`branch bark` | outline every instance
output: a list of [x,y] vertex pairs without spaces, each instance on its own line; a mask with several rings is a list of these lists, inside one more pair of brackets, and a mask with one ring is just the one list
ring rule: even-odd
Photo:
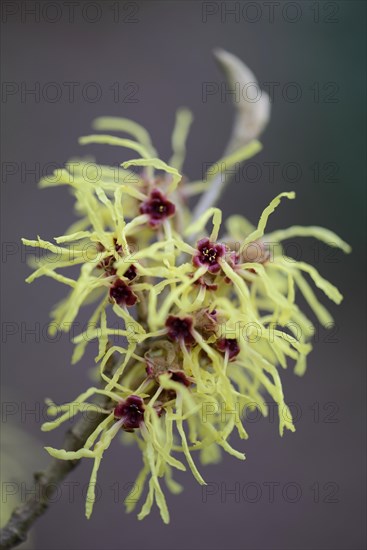
[[[8,550],[20,544],[26,540],[28,532],[38,517],[44,514],[48,507],[57,488],[60,484],[78,464],[80,460],[70,461],[66,461],[53,459],[48,467],[43,471],[34,473],[35,491],[31,498],[26,502],[17,507],[13,512],[7,524],[0,532],[0,550]],[[105,415],[96,411],[88,411],[88,415],[81,418],[66,434],[63,448],[68,451],[75,451],[83,447],[83,445],[99,424],[105,417]],[[102,409],[108,408],[109,400],[103,396],[97,396],[93,402]]]
[[[24,542],[27,538],[28,532],[38,518],[45,513],[52,500],[52,498],[61,483],[76,467],[81,460],[65,460],[52,459],[48,467],[42,471],[34,473],[35,490],[31,498],[14,509],[8,523],[0,532],[0,550],[9,550]],[[64,438],[63,448],[67,451],[76,451],[82,448],[89,437],[101,422],[107,416],[101,412],[88,410],[88,415],[82,416],[75,426],[67,431]],[[110,399],[102,395],[97,394],[93,401],[96,406],[102,410],[106,410],[111,404]],[[113,354],[106,365],[105,372],[110,375],[116,365],[116,358]]]

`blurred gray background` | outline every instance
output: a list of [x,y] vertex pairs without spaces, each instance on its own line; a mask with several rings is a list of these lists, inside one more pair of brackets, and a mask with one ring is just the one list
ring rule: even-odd
[[[163,159],[168,160],[175,109],[183,104],[192,109],[195,119],[189,141],[185,171],[193,180],[201,177],[204,163],[215,161],[222,153],[231,128],[233,109],[230,98],[217,93],[203,99],[205,82],[220,86],[224,79],[212,58],[212,49],[219,46],[241,57],[252,69],[264,89],[274,88],[271,122],[263,136],[264,149],[220,201],[226,215],[242,212],[255,223],[263,209],[280,190],[296,190],[297,200],[283,203],[269,223],[271,229],[297,224],[328,226],[353,246],[353,255],[332,254],[311,240],[299,241],[302,259],[310,262],[346,296],[340,307],[329,306],[336,320],[336,330],[329,334],[321,328],[304,378],[296,378],[290,369],[282,373],[287,401],[295,404],[297,432],[280,438],[276,421],[248,418],[249,441],[240,443],[248,459],[243,463],[227,455],[220,465],[202,468],[209,487],[206,494],[190,475],[178,476],[185,486],[183,495],[167,496],[172,518],[169,526],[163,526],[156,510],[142,522],[124,512],[123,501],[141,465],[138,450],[115,444],[104,459],[99,475],[100,499],[89,522],[84,518],[84,497],[92,463],[85,460],[63,486],[50,510],[36,524],[29,547],[41,550],[123,549],[130,550],[211,550],[356,550],[365,547],[365,408],[364,340],[365,336],[365,42],[366,4],[362,2],[209,2],[191,1],[87,2],[28,2],[2,2],[2,343],[3,429],[15,424],[36,440],[34,446],[21,438],[14,459],[24,463],[26,488],[31,488],[31,471],[47,461],[42,445],[61,446],[63,429],[47,434],[40,433],[42,400],[50,396],[57,402],[66,402],[91,383],[94,348],[78,366],[70,366],[72,345],[67,334],[51,342],[46,332],[50,307],[64,295],[65,287],[45,278],[28,286],[23,281],[30,272],[19,238],[39,235],[46,239],[61,235],[74,218],[68,189],[37,190],[38,173],[61,165],[71,156],[92,153],[99,161],[117,163],[127,159],[129,152],[95,146],[83,150],[77,143],[78,136],[90,133],[91,119],[101,115],[127,116],[147,127]],[[277,163],[274,180],[269,177],[269,163]]]

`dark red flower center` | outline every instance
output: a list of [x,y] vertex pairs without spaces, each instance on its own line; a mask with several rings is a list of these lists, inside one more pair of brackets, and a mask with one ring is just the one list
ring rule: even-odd
[[135,266],[133,265],[131,265],[125,272],[123,275],[125,277],[129,279],[130,281],[137,277],[137,271]]
[[110,288],[110,297],[114,299],[118,305],[132,306],[137,302],[137,297],[131,289],[125,282],[120,279],[116,279],[115,283]]
[[203,247],[201,251],[202,258],[207,262],[211,264],[215,263],[217,261],[218,255],[218,251],[214,248]]
[[171,374],[171,379],[176,382],[180,383],[188,387],[190,386],[191,382],[188,378],[183,370],[171,370],[167,371]]
[[141,422],[144,420],[144,409],[145,409],[143,400],[139,397],[134,395],[130,395],[129,397],[122,401],[115,407],[114,411],[114,415],[116,419],[123,419],[123,428],[127,430],[131,430],[139,427]]
[[143,214],[147,214],[150,218],[149,222],[152,227],[156,227],[160,225],[165,219],[175,214],[175,205],[168,200],[158,189],[154,189],[151,193],[148,199],[140,205],[140,212]]
[[182,318],[174,316],[169,316],[166,321],[165,325],[168,330],[168,336],[171,340],[181,342],[183,341],[186,345],[191,345],[196,341],[192,335],[193,321],[191,317]]
[[229,361],[230,360],[234,358],[239,354],[240,350],[239,344],[238,343],[236,339],[232,339],[222,338],[218,340],[217,339],[216,345],[217,349],[223,353],[228,352]]
[[196,267],[207,265],[210,273],[217,273],[220,269],[220,265],[218,260],[224,256],[226,252],[226,247],[221,244],[213,243],[207,238],[205,238],[200,240],[197,244],[197,254],[193,257],[193,262]]

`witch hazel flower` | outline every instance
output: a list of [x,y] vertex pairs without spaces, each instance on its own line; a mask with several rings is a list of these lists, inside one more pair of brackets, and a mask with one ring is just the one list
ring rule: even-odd
[[132,289],[124,281],[120,279],[116,279],[113,284],[110,288],[109,292],[110,298],[116,302],[120,306],[126,306],[130,307],[134,305],[137,301],[137,297],[134,293]]
[[138,276],[137,267],[133,264],[128,267],[128,269],[123,273],[123,277],[127,278],[130,281],[132,281]]
[[218,350],[224,353],[228,354],[228,357],[230,361],[237,357],[237,356],[240,352],[240,347],[238,343],[237,339],[229,338],[221,338],[216,341],[216,346]]
[[187,346],[192,345],[195,341],[192,333],[193,325],[193,319],[190,317],[181,318],[181,317],[170,315],[167,319],[165,323],[167,330],[167,334],[170,339],[175,342],[182,343]]
[[138,396],[134,395],[130,395],[125,399],[118,403],[114,409],[114,417],[121,421],[122,427],[125,430],[133,430],[140,427],[140,425],[144,420],[144,402],[142,398]]
[[193,380],[189,378],[184,371],[179,369],[175,370],[169,369],[168,372],[172,381],[182,384],[187,387],[191,386],[192,381]]
[[[122,163],[117,179],[114,167],[98,163],[100,178],[96,183],[83,178],[84,160],[72,171],[70,162],[51,179],[43,178],[40,186],[68,185],[74,195],[79,219],[53,242],[41,239],[23,240],[23,244],[48,251],[26,282],[46,276],[68,287],[68,294],[52,311],[53,326],[70,329],[82,306],[90,310],[89,328],[74,338],[75,347],[72,362],[82,361],[89,342],[98,342],[99,386],[91,388],[59,408],[49,401],[48,412],[53,419],[43,425],[43,431],[52,430],[89,408],[96,411],[95,396],[103,397],[105,406],[97,408],[102,420],[79,450],[46,448],[49,454],[61,460],[92,459],[93,465],[86,503],[86,516],[90,517],[93,510],[98,469],[113,439],[121,433],[137,443],[142,453],[142,467],[137,479],[139,498],[126,504],[129,512],[142,501],[137,518],[145,519],[156,502],[163,521],[168,524],[170,517],[162,486],[174,493],[181,491],[172,472],[189,470],[199,484],[206,484],[200,465],[217,463],[223,452],[244,461],[244,441],[249,437],[243,420],[230,413],[225,419],[221,410],[235,411],[251,401],[266,415],[269,395],[277,406],[279,434],[295,429],[282,386],[281,373],[290,363],[298,376],[305,373],[314,327],[297,303],[298,294],[302,295],[310,311],[322,325],[327,326],[333,318],[311,288],[312,283],[332,301],[339,304],[343,295],[311,265],[288,258],[283,254],[281,243],[288,238],[313,237],[350,253],[350,246],[333,233],[323,228],[295,226],[266,233],[267,221],[283,200],[296,198],[293,192],[281,193],[272,200],[254,225],[241,216],[231,216],[223,227],[221,210],[214,206],[213,194],[219,180],[209,175],[202,181],[192,182],[182,176],[187,136],[192,117],[187,109],[179,109],[172,138],[173,154],[167,163],[160,159],[149,134],[143,127],[124,118],[101,117],[94,122],[95,132],[122,132],[131,138],[96,133],[80,139],[80,145],[101,144],[134,151],[134,158]],[[255,138],[218,161],[219,175],[256,154],[262,147]],[[198,213],[190,211],[185,200],[200,194]],[[234,327],[254,327],[256,338],[241,331],[232,338]],[[270,262],[262,243],[277,243]],[[259,243],[259,256],[250,256],[251,243]],[[75,279],[64,272],[68,266],[79,272]],[[235,448],[231,439],[234,432],[240,437],[239,448]],[[240,243],[235,252],[226,242]],[[110,452],[126,454],[114,445]],[[219,331],[221,325],[230,327],[228,332]]]
[[167,218],[172,217],[175,213],[175,205],[171,202],[164,196],[160,190],[154,189],[150,194],[147,200],[143,202],[140,206],[140,213],[148,215],[149,219],[149,224],[152,228],[156,228],[160,226]]
[[224,258],[227,250],[225,245],[211,242],[208,238],[204,238],[197,242],[197,252],[194,256],[192,261],[194,266],[199,267],[205,266],[210,273],[215,274],[219,272],[221,268],[219,261],[219,259]]

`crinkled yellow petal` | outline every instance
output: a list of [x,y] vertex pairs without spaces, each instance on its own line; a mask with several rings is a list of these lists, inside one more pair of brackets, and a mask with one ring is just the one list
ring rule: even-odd
[[170,165],[180,171],[182,168],[185,159],[186,149],[186,141],[189,131],[191,125],[193,120],[193,116],[190,110],[186,108],[179,108],[176,113],[176,117],[175,126],[172,135],[172,146],[173,154],[169,162]]

